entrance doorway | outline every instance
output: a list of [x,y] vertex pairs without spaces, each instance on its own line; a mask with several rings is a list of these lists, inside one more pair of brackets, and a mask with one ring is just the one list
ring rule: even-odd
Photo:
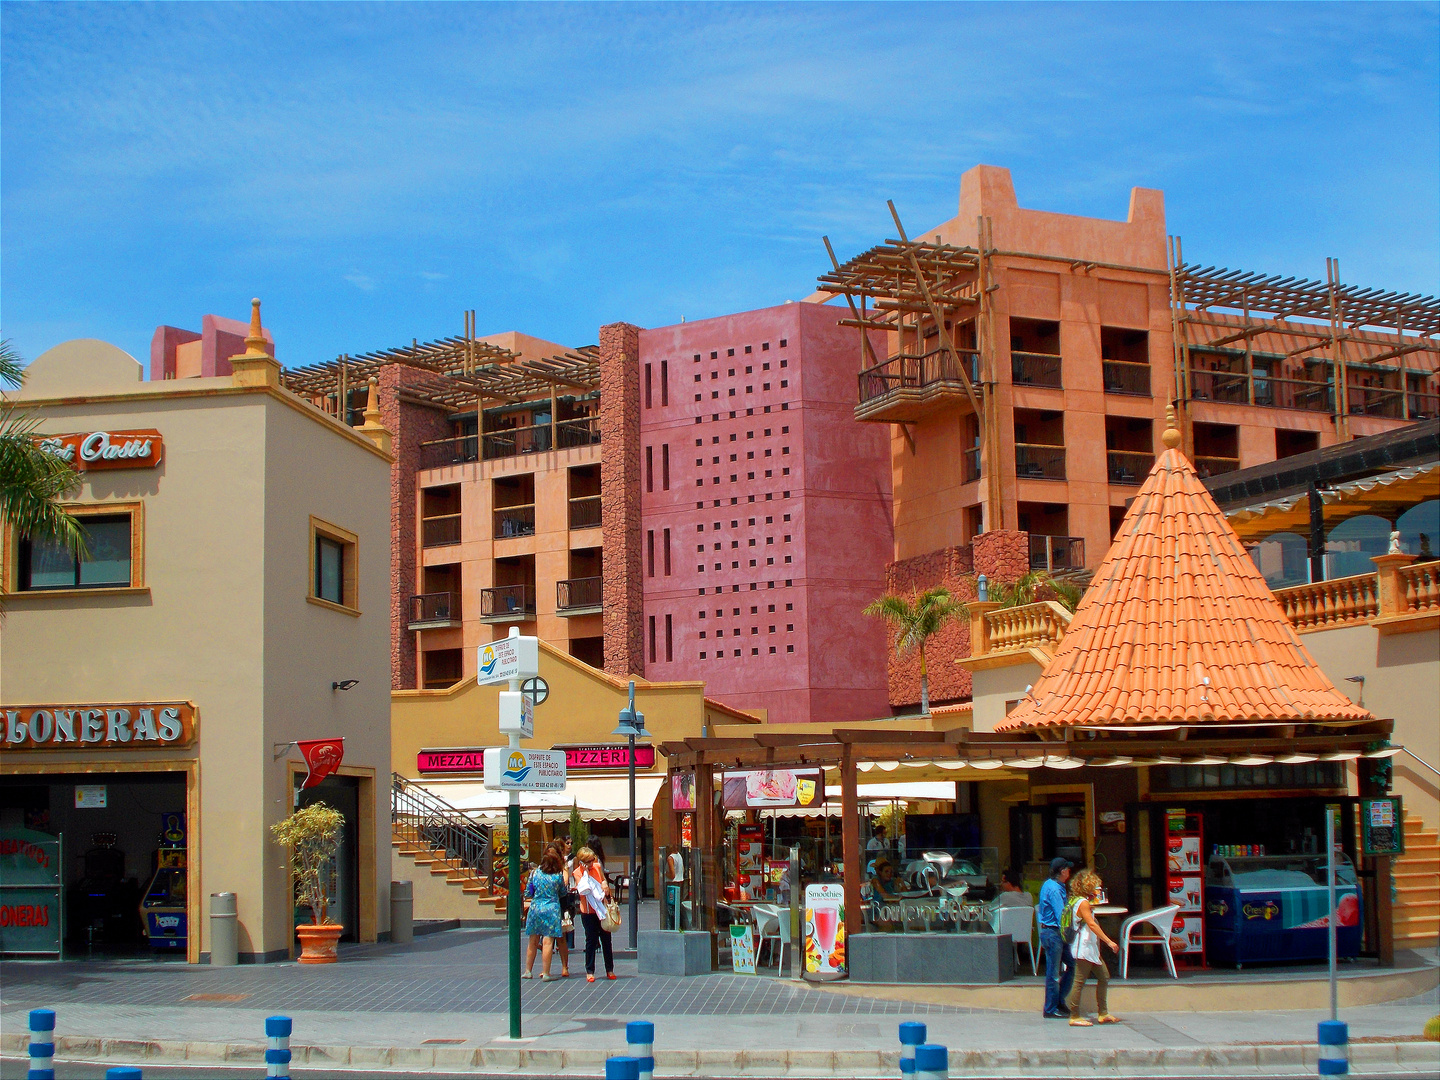
[[[321,801],[344,816],[340,842],[327,890],[330,918],[342,924],[344,928],[340,941],[353,942],[360,940],[359,840],[360,836],[359,805],[360,777],[331,775],[314,787],[299,790],[297,810]],[[297,924],[309,923],[312,917],[308,910],[297,909],[295,915]],[[297,784],[302,778],[297,775]]]

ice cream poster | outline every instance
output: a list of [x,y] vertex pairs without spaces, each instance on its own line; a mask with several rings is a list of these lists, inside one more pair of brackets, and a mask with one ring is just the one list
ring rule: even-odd
[[815,884],[805,887],[804,969],[804,977],[814,981],[824,981],[844,978],[846,974],[846,957],[844,901],[844,887],[840,884]]
[[725,809],[768,808],[790,808],[810,806],[824,801],[823,774],[818,770],[799,771],[779,769],[765,769],[724,773],[722,802]]

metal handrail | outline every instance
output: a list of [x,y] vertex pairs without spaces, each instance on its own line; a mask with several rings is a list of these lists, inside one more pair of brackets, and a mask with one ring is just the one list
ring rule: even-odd
[[439,851],[487,881],[491,878],[492,837],[490,828],[475,821],[431,792],[397,773],[392,773],[392,826],[404,826],[414,830],[420,841]]

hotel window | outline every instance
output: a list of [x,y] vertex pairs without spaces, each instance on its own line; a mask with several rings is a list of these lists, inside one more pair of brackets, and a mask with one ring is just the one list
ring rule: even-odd
[[653,447],[647,446],[645,449],[645,483],[647,492],[653,492]]
[[647,530],[647,576],[651,577],[655,577],[655,535],[653,530]]
[[665,576],[671,576],[671,531],[668,527],[663,530],[663,567]]
[[648,619],[649,643],[649,660],[653,663],[657,661],[656,646],[656,617],[652,614]]
[[670,484],[670,459],[668,443],[661,446],[662,454],[662,490],[669,490]]
[[668,361],[662,360],[660,366],[660,386],[661,406],[668,406]]
[[649,410],[652,406],[652,365],[646,363],[645,368],[645,408]]
[[48,539],[33,539],[21,536],[15,541],[16,567],[12,588],[16,591],[49,591],[79,589],[106,589],[139,587],[143,585],[141,509],[140,504],[127,504],[122,508],[112,504],[103,506],[65,508],[71,516],[78,519],[85,532],[86,553],[79,555]]
[[665,616],[665,660],[670,663],[673,658],[673,644],[672,615],[668,613]]
[[339,607],[352,614],[358,614],[358,538],[355,534],[311,516],[311,590],[309,598],[312,602]]

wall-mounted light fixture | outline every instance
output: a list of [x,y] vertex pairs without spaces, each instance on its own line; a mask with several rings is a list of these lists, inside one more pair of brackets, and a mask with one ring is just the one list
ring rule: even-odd
[[332,682],[332,691],[347,691],[358,685],[359,680],[353,679]]

